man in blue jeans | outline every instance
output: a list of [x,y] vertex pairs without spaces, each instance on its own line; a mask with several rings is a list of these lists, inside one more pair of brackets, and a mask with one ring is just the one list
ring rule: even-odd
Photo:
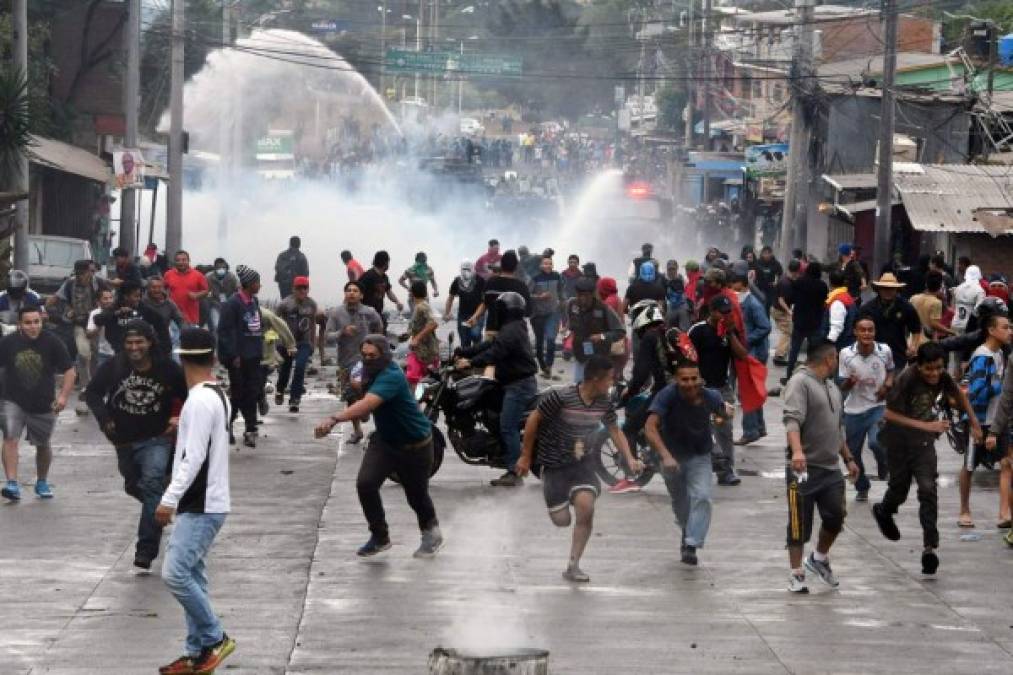
[[176,522],[169,541],[161,578],[185,611],[187,630],[184,655],[159,670],[162,675],[209,675],[235,650],[236,644],[225,632],[210,602],[205,561],[230,509],[229,460],[229,432],[231,412],[227,397],[214,376],[215,340],[209,332],[200,328],[187,328],[182,333],[178,350],[189,391],[180,415],[171,482],[165,491],[155,512],[155,520],[162,527],[168,526],[176,513]]
[[526,303],[520,293],[506,292],[500,294],[496,301],[500,324],[498,332],[494,338],[471,348],[458,350],[457,368],[496,366],[496,380],[503,386],[503,402],[500,417],[500,436],[506,473],[490,482],[492,486],[515,487],[523,484],[523,479],[514,469],[521,452],[521,422],[525,412],[532,404],[537,393],[536,375],[538,368],[534,357],[525,319]]
[[182,369],[157,348],[154,329],[141,319],[126,324],[123,349],[120,353],[100,366],[85,391],[83,397],[104,434],[116,448],[119,470],[124,479],[124,491],[142,504],[138,528],[138,539],[133,565],[139,573],[147,573],[159,551],[162,528],[154,521],[154,514],[165,486],[171,453],[171,436],[175,431],[178,420],[176,412],[188,393]]
[[[747,274],[737,273],[732,276],[731,288],[737,295],[742,313],[745,330],[745,345],[750,355],[765,365],[769,355],[769,335],[771,331],[771,325],[765,305],[750,291]],[[734,441],[734,445],[748,445],[767,435],[762,405],[759,409],[743,414],[742,424],[743,436]]]
[[887,477],[887,464],[885,451],[878,442],[879,424],[885,413],[885,397],[894,380],[894,365],[890,346],[875,341],[875,322],[870,315],[862,315],[856,321],[854,327],[856,342],[840,352],[838,374],[841,389],[847,396],[843,405],[846,443],[856,460],[859,470],[856,482],[856,501],[867,501],[870,482],[865,469],[861,451],[867,439],[876,461],[878,478],[884,481]]
[[298,412],[305,389],[304,385],[306,369],[313,352],[313,347],[316,341],[316,320],[318,313],[317,303],[309,295],[309,278],[304,276],[298,276],[293,280],[292,294],[281,301],[275,311],[288,325],[296,340],[296,351],[294,356],[287,351],[281,352],[283,360],[279,370],[275,399],[276,405],[283,405],[285,392],[291,376],[291,387],[289,393],[289,412]]
[[697,363],[690,361],[682,361],[676,365],[675,382],[667,386],[657,394],[651,404],[645,429],[648,442],[661,458],[663,475],[671,500],[676,522],[682,531],[681,544],[681,563],[694,566],[698,563],[697,549],[703,547],[709,528],[712,508],[711,489],[712,416],[729,419],[732,415],[731,404],[726,404],[718,390],[705,388]]

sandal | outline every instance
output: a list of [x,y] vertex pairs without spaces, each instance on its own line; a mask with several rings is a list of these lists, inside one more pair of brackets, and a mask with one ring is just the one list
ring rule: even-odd
[[1009,529],[1013,528],[1013,522],[1009,519],[998,521],[995,528],[1000,529]]
[[960,516],[958,520],[958,526],[962,528],[974,528],[975,526],[974,522],[972,518],[969,514],[965,514]]

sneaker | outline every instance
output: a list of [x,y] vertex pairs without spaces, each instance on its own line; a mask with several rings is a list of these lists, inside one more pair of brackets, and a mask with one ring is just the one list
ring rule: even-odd
[[248,431],[243,433],[243,444],[247,447],[254,448],[256,447],[257,433],[256,431]]
[[805,569],[819,576],[822,581],[833,588],[839,587],[839,581],[833,573],[828,560],[822,561],[816,560],[812,551],[809,556],[805,559],[804,564]]
[[261,417],[265,417],[268,413],[270,408],[266,394],[261,396],[258,402],[258,412]]
[[785,358],[779,358],[775,357],[772,361],[775,366],[787,366],[789,361]]
[[444,541],[439,527],[436,526],[422,532],[420,544],[419,548],[413,553],[413,557],[428,559],[434,557],[436,553],[442,546]]
[[296,398],[290,398],[289,403],[289,413],[298,413],[300,405],[300,399]]
[[359,431],[353,431],[353,432],[349,439],[348,443],[353,445],[359,443],[363,440],[364,436],[363,432]]
[[562,576],[565,580],[580,583],[587,583],[591,578],[576,565],[569,566],[563,571]]
[[264,389],[264,393],[266,394],[270,394],[274,393],[275,389],[274,385],[269,381],[265,382]]
[[20,501],[21,498],[20,487],[17,481],[8,480],[5,487],[0,490],[0,495],[5,498],[11,501]]
[[933,550],[925,550],[921,556],[922,574],[931,575],[935,574],[939,566],[939,559]]
[[868,490],[859,490],[856,494],[855,501],[858,502],[868,502]]
[[194,671],[195,658],[188,656],[182,656],[171,663],[159,668],[160,675],[192,675]]
[[389,538],[380,539],[373,534],[366,543],[357,550],[357,555],[361,557],[369,557],[390,549],[391,545]]
[[614,494],[619,494],[633,492],[638,492],[641,490],[641,486],[634,482],[624,478],[618,481],[607,489],[608,492]]
[[788,590],[793,593],[807,594],[809,591],[804,574],[798,574],[791,572],[789,576],[789,585]]
[[223,638],[216,644],[210,647],[205,648],[201,655],[195,661],[193,668],[194,675],[211,675],[221,664],[227,657],[233,653],[236,647],[235,641],[226,634],[223,633]]
[[760,439],[760,435],[750,436],[745,436],[745,435],[735,440],[734,439],[733,444],[737,446],[743,446],[748,445],[757,441]]
[[892,515],[885,513],[881,502],[873,505],[872,509],[872,513],[881,532],[886,539],[893,541],[897,541],[902,537],[893,519]]
[[275,393],[274,400],[275,405],[280,406],[284,404],[284,392],[280,390]]
[[151,560],[139,554],[135,556],[133,563],[134,571],[139,574],[150,574],[152,562]]
[[76,404],[75,409],[75,413],[79,416],[85,416],[89,414],[89,409],[86,403],[81,401]]
[[733,473],[728,473],[730,474],[725,474],[719,477],[717,484],[720,486],[737,486],[741,483],[741,479]]
[[490,485],[500,487],[517,487],[523,484],[523,478],[512,471],[506,471],[503,475],[496,479],[490,481]]
[[686,565],[695,566],[698,564],[698,560],[695,546],[685,545],[682,547],[681,562]]
[[47,481],[43,479],[44,480],[37,480],[34,489],[35,492],[38,497],[44,499],[52,499],[54,495]]

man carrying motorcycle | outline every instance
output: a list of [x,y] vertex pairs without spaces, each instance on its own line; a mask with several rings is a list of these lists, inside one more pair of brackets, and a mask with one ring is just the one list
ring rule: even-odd
[[534,357],[525,318],[526,301],[518,292],[500,293],[496,301],[500,325],[497,334],[491,339],[472,347],[458,349],[456,366],[461,370],[472,367],[481,368],[492,365],[496,367],[496,379],[503,388],[503,400],[500,418],[500,434],[507,470],[502,476],[491,481],[491,486],[514,487],[523,484],[523,479],[517,472],[515,466],[520,455],[521,445],[520,430],[524,413],[530,406],[537,393],[536,375],[538,366]]
[[563,574],[564,579],[574,582],[589,582],[589,576],[580,569],[579,563],[592,532],[595,501],[599,493],[599,482],[589,453],[585,450],[591,436],[603,424],[633,472],[639,473],[643,468],[639,460],[633,457],[625,437],[618,426],[616,413],[608,394],[614,382],[614,372],[611,360],[606,356],[597,354],[587,358],[583,382],[552,389],[542,396],[537,407],[529,417],[524,430],[524,451],[516,465],[516,472],[523,477],[530,469],[536,453],[543,468],[541,475],[544,497],[553,525],[567,528],[571,522],[570,506],[573,505],[573,530],[569,563]]

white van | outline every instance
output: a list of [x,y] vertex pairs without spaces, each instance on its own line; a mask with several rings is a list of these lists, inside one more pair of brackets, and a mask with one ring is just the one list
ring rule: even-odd
[[46,294],[55,292],[66,279],[73,275],[74,264],[77,260],[93,259],[90,241],[69,237],[49,235],[29,235],[29,267],[30,287],[37,292]]

